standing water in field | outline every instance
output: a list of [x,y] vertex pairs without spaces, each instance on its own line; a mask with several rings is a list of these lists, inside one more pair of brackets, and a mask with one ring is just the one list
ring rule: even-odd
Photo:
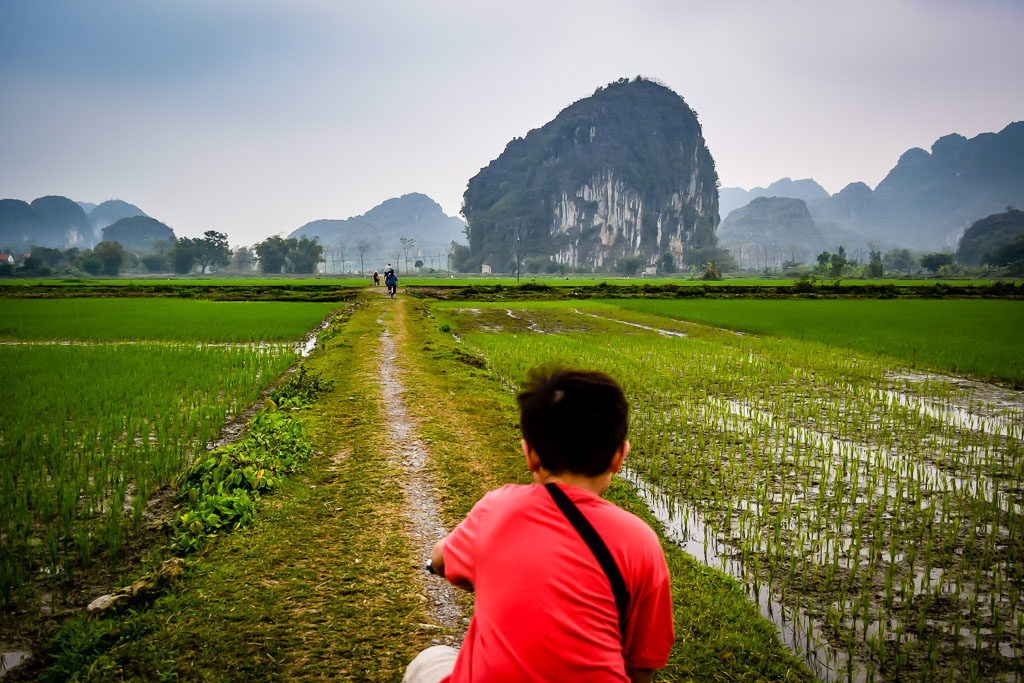
[[[1024,467],[1024,394],[961,378],[916,374],[886,358],[799,340],[736,335],[729,331],[574,303],[562,308],[547,304],[513,308],[515,321],[504,311],[448,309],[462,343],[509,387],[532,366],[552,360],[602,370],[619,379],[631,400],[632,467],[647,484],[646,502],[688,552],[742,581],[763,614],[779,627],[781,638],[806,654],[817,676],[842,680],[903,680],[949,673],[975,679],[1020,680],[1024,672]],[[686,338],[662,334],[667,327],[686,332]]]
[[704,523],[700,515],[669,495],[661,491],[636,472],[623,470],[618,475],[633,485],[634,489],[660,523],[665,534],[688,554],[708,566],[722,571],[743,584],[752,601],[756,603],[762,616],[775,625],[778,636],[791,650],[803,657],[811,672],[819,679],[828,681],[864,679],[864,672],[843,653],[833,649],[817,635],[822,630],[820,624],[803,610],[789,608],[774,598],[770,585],[750,581],[748,574],[741,563],[730,558],[728,548]]

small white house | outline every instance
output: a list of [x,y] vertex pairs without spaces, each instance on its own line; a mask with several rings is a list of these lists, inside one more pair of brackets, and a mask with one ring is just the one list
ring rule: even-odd
[[13,265],[17,264],[14,257],[13,254],[4,253],[0,255],[0,263],[7,263]]
[[488,275],[492,273],[491,267],[487,264],[482,264],[481,267],[481,273],[485,275]]
[[645,267],[644,274],[646,276],[651,276],[656,275],[657,271],[657,265],[648,265]]

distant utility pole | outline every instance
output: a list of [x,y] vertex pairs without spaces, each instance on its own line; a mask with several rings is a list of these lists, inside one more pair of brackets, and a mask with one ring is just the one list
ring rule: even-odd
[[517,285],[520,280],[520,267],[521,255],[520,251],[521,245],[521,238],[517,235],[516,242],[516,258],[517,280]]

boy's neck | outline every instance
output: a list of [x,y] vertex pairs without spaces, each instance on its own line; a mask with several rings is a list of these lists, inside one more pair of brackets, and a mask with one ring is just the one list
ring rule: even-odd
[[590,491],[601,497],[609,489],[612,473],[609,471],[597,476],[591,477],[570,472],[565,472],[554,474],[541,467],[533,473],[535,484],[544,485],[550,483],[558,483],[570,485]]

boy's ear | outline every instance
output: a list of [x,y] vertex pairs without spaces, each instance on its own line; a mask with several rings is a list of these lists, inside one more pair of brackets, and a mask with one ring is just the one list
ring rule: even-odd
[[628,455],[630,448],[630,443],[627,439],[618,451],[614,454],[610,464],[609,470],[611,473],[615,473],[619,472],[627,455]]
[[530,447],[525,439],[521,439],[521,445],[529,472],[537,472],[541,464],[539,457],[535,451]]

